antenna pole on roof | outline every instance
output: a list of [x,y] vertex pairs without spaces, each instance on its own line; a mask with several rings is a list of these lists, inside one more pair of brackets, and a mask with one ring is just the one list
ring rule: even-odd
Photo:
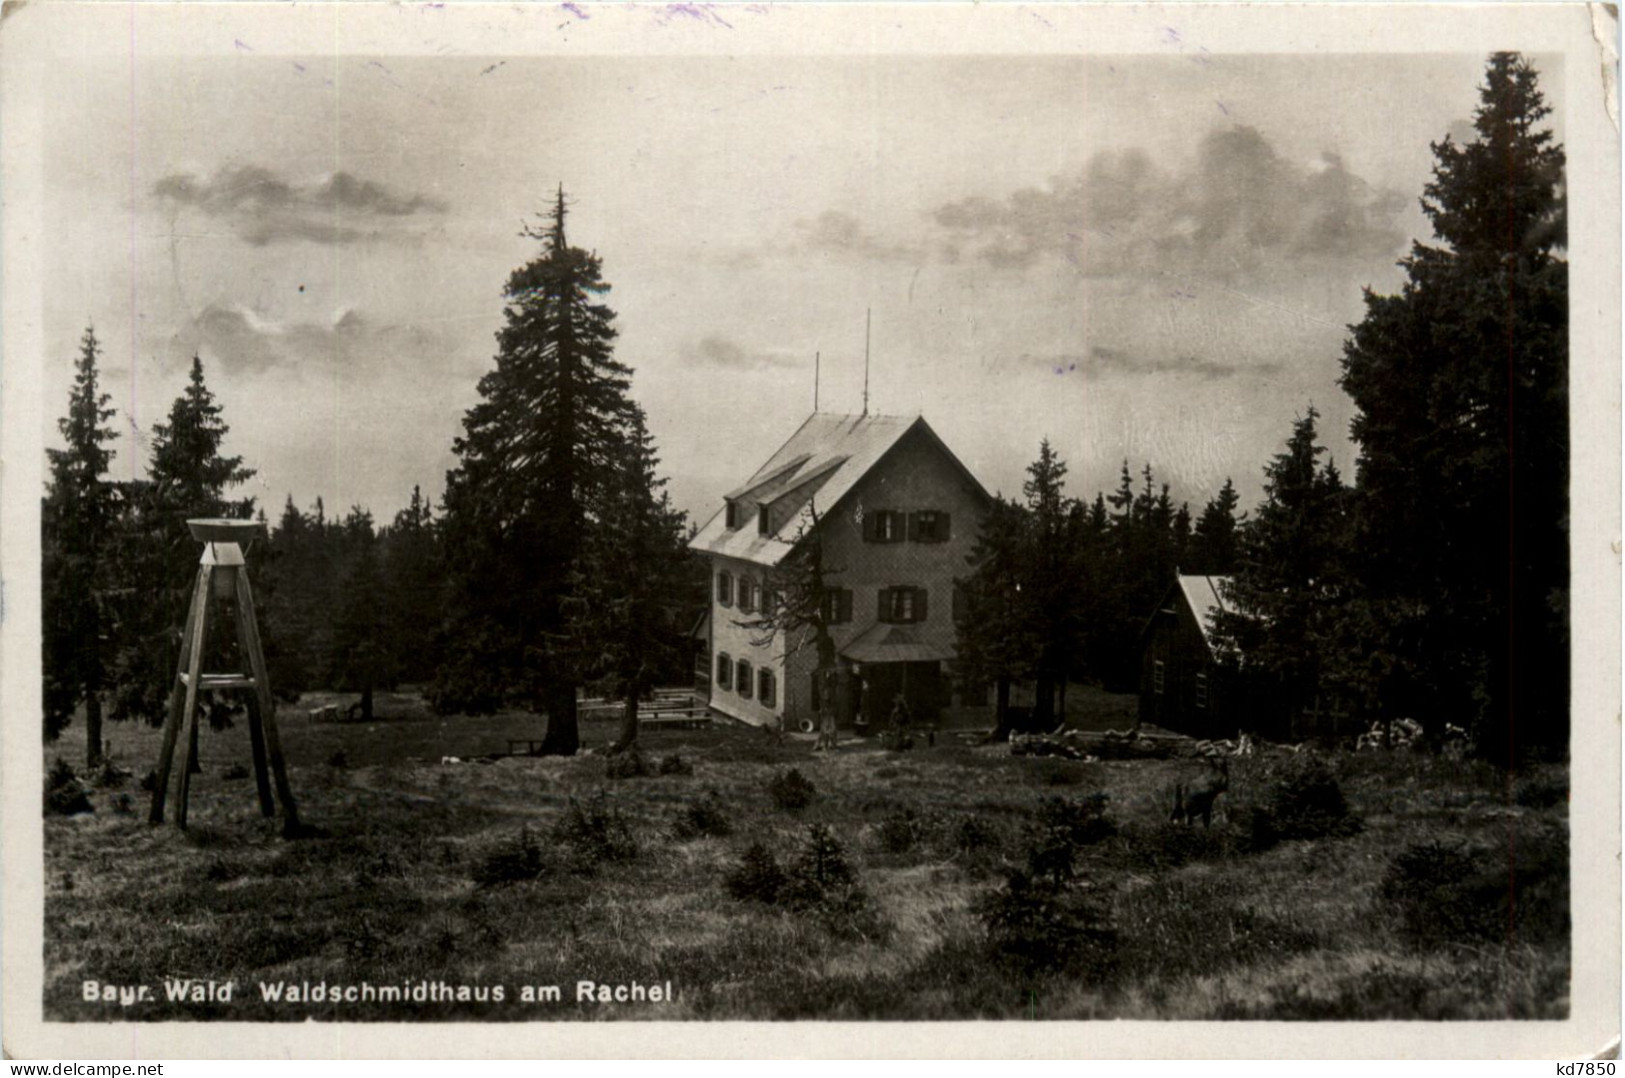
[[865,360],[862,415],[867,416],[869,392],[870,348],[870,331],[872,315],[872,308],[866,308]]
[[814,413],[818,412],[819,395],[820,353],[815,350],[815,373],[814,396]]

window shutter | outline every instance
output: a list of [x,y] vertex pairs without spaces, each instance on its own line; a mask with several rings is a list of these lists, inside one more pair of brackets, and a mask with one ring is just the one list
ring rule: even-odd
[[890,588],[883,588],[878,591],[879,602],[878,607],[877,620],[888,623],[891,619],[890,602]]
[[951,537],[951,522],[950,513],[943,511],[938,513],[937,541],[948,541]]
[[841,623],[851,622],[852,617],[852,602],[853,596],[851,590],[842,588],[837,590],[836,595],[837,621]]
[[918,512],[914,512],[907,515],[907,540],[916,542],[921,541],[921,514]]
[[914,621],[923,622],[927,619],[927,603],[928,593],[926,588],[915,588],[915,614]]
[[872,511],[865,514],[862,518],[862,536],[865,542],[877,542],[878,528],[880,513]]

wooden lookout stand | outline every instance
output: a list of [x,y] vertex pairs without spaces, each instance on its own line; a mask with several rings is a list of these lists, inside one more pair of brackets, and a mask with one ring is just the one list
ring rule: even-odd
[[[221,690],[248,690],[247,711],[260,810],[269,818],[275,811],[267,760],[274,775],[276,798],[281,801],[285,835],[292,836],[299,828],[296,806],[288,782],[242,547],[262,534],[262,525],[248,520],[188,519],[192,537],[205,545],[192,595],[165,726],[149,818],[150,824],[162,823],[175,750],[183,723],[190,723],[185,759],[177,781],[175,823],[186,828],[189,788],[197,745],[199,692]],[[215,600],[234,600],[238,646],[250,669],[246,672],[203,673],[201,662],[213,605]]]

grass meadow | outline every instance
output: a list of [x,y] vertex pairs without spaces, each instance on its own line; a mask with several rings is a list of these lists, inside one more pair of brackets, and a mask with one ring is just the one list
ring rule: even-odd
[[[935,745],[892,754],[867,741],[815,756],[808,741],[732,726],[644,733],[640,768],[601,757],[479,759],[541,730],[536,717],[435,718],[409,697],[384,697],[373,724],[306,725],[302,705],[282,709],[280,725],[301,815],[316,832],[291,842],[257,812],[245,726],[203,736],[188,831],[148,826],[140,778],[155,764],[159,731],[111,726],[115,763],[132,774],[87,787],[92,812],[45,816],[45,1017],[55,1020],[973,1019],[1542,1019],[1569,1013],[1568,776],[1560,763],[1509,777],[1469,761],[1407,751],[1295,754],[1270,748],[1232,762],[1222,815],[1208,831],[1168,823],[1172,785],[1203,774],[1201,762],[1184,758],[1081,761],[1028,757],[942,735]],[[416,985],[483,986],[485,1000],[267,1002],[259,984]],[[578,1002],[579,982],[672,986],[669,1002]],[[166,981],[232,983],[231,1000],[166,1000]],[[86,983],[149,987],[152,998],[127,1005],[84,999]],[[44,758],[83,761],[79,723]],[[1085,698],[1101,721],[1119,719],[1129,704]],[[583,723],[588,746],[608,743],[614,724]],[[560,998],[521,1001],[525,986],[560,986]]]

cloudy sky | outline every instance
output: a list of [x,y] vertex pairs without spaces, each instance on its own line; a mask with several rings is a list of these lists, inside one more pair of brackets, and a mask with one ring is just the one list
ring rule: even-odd
[[[1370,57],[1212,54],[1169,28],[1137,55],[1030,57],[539,57],[270,54],[239,38],[212,56],[94,54],[53,68],[50,92],[62,105],[45,131],[44,387],[48,443],[67,395],[78,336],[94,322],[121,431],[115,473],[134,475],[196,352],[232,426],[228,448],[259,470],[251,488],[274,517],[286,496],[340,510],[358,502],[386,522],[418,484],[438,499],[462,416],[492,360],[505,276],[538,249],[520,234],[562,182],[571,202],[570,238],[602,255],[621,337],[678,503],[700,517],[791,433],[812,406],[814,354],[821,354],[823,410],[860,409],[866,308],[872,311],[871,411],[925,415],[990,489],[1018,493],[1022,469],[1047,435],[1068,461],[1075,494],[1112,486],[1122,461],[1150,462],[1195,509],[1231,475],[1249,505],[1294,416],[1313,401],[1346,475],[1348,406],[1336,383],[1343,327],[1361,316],[1361,287],[1395,288],[1394,260],[1427,228],[1416,203],[1431,166],[1429,141],[1468,130],[1484,54]],[[1563,89],[1555,69],[1542,84],[1561,115]]]

